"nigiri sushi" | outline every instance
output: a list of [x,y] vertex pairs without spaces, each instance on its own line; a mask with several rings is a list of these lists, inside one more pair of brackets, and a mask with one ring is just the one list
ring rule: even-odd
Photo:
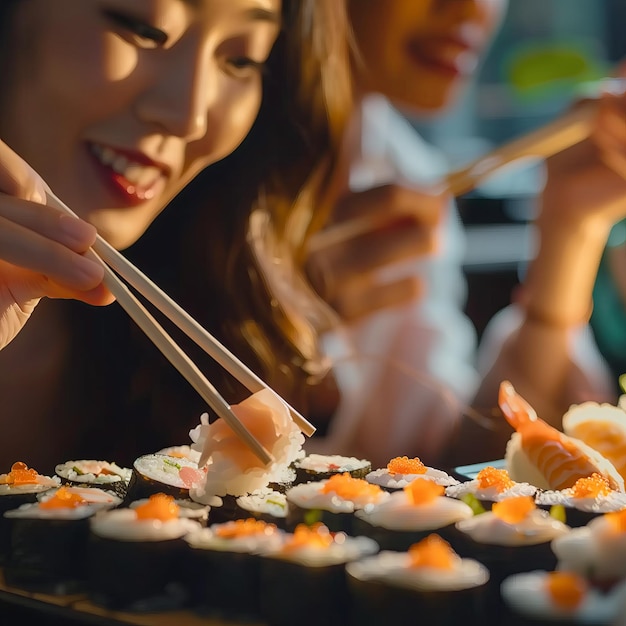
[[612,462],[622,477],[626,476],[626,411],[619,407],[606,403],[587,402],[572,406],[564,415],[562,421],[564,432],[568,435],[577,438],[601,453]]
[[562,433],[539,418],[532,407],[517,393],[510,382],[504,381],[500,384],[499,405],[506,419],[515,430],[507,445],[505,458],[510,478],[518,482],[527,482],[541,489],[564,489],[573,486],[579,478],[589,477],[596,473],[606,478],[611,489],[624,492],[624,481],[614,465],[599,452],[581,441]]

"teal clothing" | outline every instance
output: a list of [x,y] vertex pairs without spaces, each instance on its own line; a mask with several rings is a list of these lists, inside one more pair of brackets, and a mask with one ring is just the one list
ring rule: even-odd
[[617,389],[619,376],[626,373],[626,307],[613,281],[608,263],[607,252],[609,248],[626,245],[626,219],[613,226],[601,263],[593,290],[593,311],[590,323],[598,348],[610,367]]

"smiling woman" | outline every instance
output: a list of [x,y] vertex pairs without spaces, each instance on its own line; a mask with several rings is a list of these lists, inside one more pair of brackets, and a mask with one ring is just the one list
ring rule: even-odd
[[[133,328],[116,307],[94,309],[72,301],[105,304],[112,300],[101,284],[102,271],[83,255],[97,231],[119,249],[134,243],[181,188],[206,166],[215,183],[211,193],[225,201],[226,221],[218,211],[209,214],[204,207],[172,207],[167,216],[178,227],[187,219],[193,232],[205,232],[219,247],[246,228],[247,218],[258,197],[272,197],[276,216],[293,212],[302,193],[314,202],[339,138],[348,99],[344,5],[336,0],[62,0],[13,0],[0,4],[0,63],[4,84],[0,99],[0,228],[0,372],[0,394],[4,404],[1,458],[27,458],[30,464],[47,466],[73,455],[106,455],[127,462],[151,446],[136,435],[141,419],[132,413],[146,388],[154,390],[158,383],[149,379],[131,340]],[[67,219],[42,203],[41,181],[27,162],[82,219]],[[184,241],[176,251],[172,229],[167,264],[160,251],[156,266],[173,268],[188,248]],[[198,413],[184,413],[181,405],[178,433],[196,424]],[[124,426],[127,437],[112,437],[114,426]],[[174,443],[165,431],[153,435],[168,445]],[[193,281],[201,279],[202,266],[196,264]]]
[[261,102],[261,71],[279,31],[280,0],[251,1],[155,2],[128,2],[117,0],[60,0],[54,3],[36,0],[16,4],[11,32],[4,54],[12,60],[9,75],[10,91],[3,91],[0,113],[1,138],[46,178],[51,187],[82,217],[91,222],[114,246],[125,247],[134,242],[190,173],[229,154],[249,132]]

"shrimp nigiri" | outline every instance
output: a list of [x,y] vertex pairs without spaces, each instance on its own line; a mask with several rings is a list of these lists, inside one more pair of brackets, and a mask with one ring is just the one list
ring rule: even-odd
[[509,381],[503,381],[500,386],[499,397],[499,405],[506,419],[516,431],[508,442],[505,457],[510,477],[516,481],[525,481],[544,489],[563,489],[573,486],[577,480],[597,473],[605,477],[612,489],[624,492],[624,481],[611,462],[600,453],[581,441],[568,436],[554,428],[538,417],[532,407],[517,393]]

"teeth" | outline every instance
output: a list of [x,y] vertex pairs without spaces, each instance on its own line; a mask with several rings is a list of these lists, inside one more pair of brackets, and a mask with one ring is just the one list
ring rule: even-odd
[[112,169],[131,183],[137,186],[146,187],[154,183],[162,173],[158,167],[143,165],[130,160],[125,156],[118,153],[109,147],[102,146],[97,144],[91,144],[92,152],[102,164]]
[[124,156],[118,155],[115,159],[111,165],[112,169],[121,175],[125,175],[125,171],[129,164],[129,160]]

